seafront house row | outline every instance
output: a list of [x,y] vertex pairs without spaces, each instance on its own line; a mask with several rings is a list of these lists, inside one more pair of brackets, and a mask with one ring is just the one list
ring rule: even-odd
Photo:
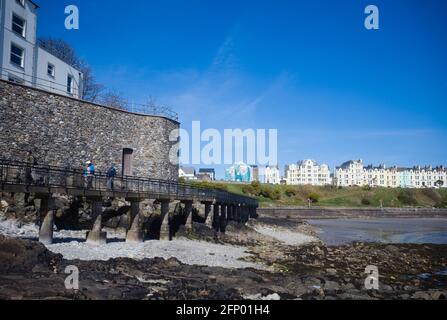
[[28,0],[0,0],[0,79],[6,80],[24,85],[32,86],[36,88],[80,99],[82,99],[82,91],[83,75],[80,71],[58,58],[48,52],[38,44],[37,34],[38,6],[34,1]]
[[285,179],[288,185],[311,185],[316,186],[335,185],[339,187],[361,186],[399,188],[447,188],[447,170],[442,165],[434,168],[430,166],[423,167],[415,166],[411,168],[391,167],[387,168],[384,164],[377,167],[372,165],[364,166],[363,160],[351,160],[344,163],[340,166],[336,168],[334,174],[332,174],[329,166],[325,164],[319,165],[313,160],[304,160],[294,164],[285,166]]
[[[395,188],[447,188],[447,169],[442,166],[435,167],[427,166],[423,167],[419,166],[415,166],[411,168],[406,168],[394,166],[389,168],[384,165],[377,166],[369,165],[365,167],[362,160],[353,160],[347,161],[340,166],[336,167],[333,174],[329,165],[325,164],[319,164],[313,160],[307,159],[285,166],[284,177],[281,176],[278,166],[259,167],[242,163],[237,163],[231,166],[226,170],[225,181],[232,183],[245,183],[260,182],[275,185],[281,184],[294,185],[327,186],[347,187],[360,186]],[[195,168],[189,168],[181,167],[179,170],[179,177],[189,180],[202,180],[212,181],[216,180],[214,169],[200,169],[198,174]]]
[[411,168],[391,167],[387,168],[384,164],[377,167],[370,165],[365,167],[362,160],[351,160],[336,168],[335,175],[335,184],[338,186],[360,186],[402,188],[447,188],[447,172],[446,168],[442,166],[434,167],[429,166],[423,167],[419,166],[415,166]]

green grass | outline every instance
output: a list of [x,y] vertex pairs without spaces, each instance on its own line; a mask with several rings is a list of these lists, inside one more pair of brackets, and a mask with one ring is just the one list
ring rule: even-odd
[[310,195],[318,196],[318,201],[313,203],[312,206],[329,207],[380,207],[381,203],[386,207],[406,207],[410,206],[421,207],[447,207],[447,189],[423,189],[379,188],[370,188],[354,187],[340,188],[328,186],[324,187],[308,186],[299,186],[267,185],[256,183],[251,185],[241,184],[233,184],[220,182],[216,183],[203,183],[195,182],[194,184],[207,188],[216,188],[237,194],[257,197],[261,207],[276,206],[306,206]]

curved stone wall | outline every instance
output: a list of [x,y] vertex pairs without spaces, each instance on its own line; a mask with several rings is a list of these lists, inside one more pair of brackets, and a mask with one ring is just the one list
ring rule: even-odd
[[178,166],[170,162],[169,158],[170,150],[176,143],[168,141],[172,130],[180,128],[178,122],[162,117],[140,115],[132,113],[85,102],[0,80],[0,158],[24,160],[28,151],[32,151],[39,163],[79,168],[88,160],[94,161],[98,170],[105,171],[114,162],[121,173],[124,149],[132,149],[132,174],[138,176],[177,180],[178,176]]

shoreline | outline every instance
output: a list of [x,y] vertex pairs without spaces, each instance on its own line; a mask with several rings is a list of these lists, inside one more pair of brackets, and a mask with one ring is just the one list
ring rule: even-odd
[[[61,233],[66,239],[56,234],[57,243],[46,247],[38,242],[9,237],[22,228],[36,232],[31,226],[24,225],[17,229],[12,228],[8,237],[0,236],[0,298],[17,300],[26,299],[109,299],[116,300],[175,299],[198,300],[216,299],[227,300],[262,299],[301,300],[346,300],[411,299],[437,300],[447,298],[447,245],[388,244],[356,242],[348,245],[328,246],[317,240],[315,229],[308,224],[285,218],[261,216],[256,220],[252,220],[246,225],[229,223],[226,234],[221,234],[217,242],[207,228],[198,224],[194,225],[194,234],[182,234],[178,240],[170,242],[160,242],[148,241],[140,245],[127,245],[118,231],[114,235],[116,240],[103,247],[88,247],[84,242],[72,242],[70,237],[79,238],[83,231]],[[80,289],[76,291],[64,289],[65,270],[66,266],[76,266],[80,271]],[[366,274],[364,269],[371,264],[377,266],[380,272],[380,290],[367,290],[364,286]],[[80,259],[96,251],[110,256],[100,260],[95,254],[88,259]],[[233,255],[224,250],[236,250],[239,255]],[[130,254],[123,252],[123,248],[131,249]]]
[[[139,260],[126,258],[116,258],[105,261],[65,260],[61,255],[52,253],[38,242],[6,239],[0,236],[0,299],[9,300],[35,299],[80,300],[124,300],[175,300],[179,299],[192,300],[218,299],[223,300],[262,300],[266,299],[283,300],[439,300],[447,298],[446,282],[447,278],[446,269],[447,245],[385,245],[358,243],[349,246],[329,247],[318,245],[308,245],[300,247],[287,246],[270,252],[253,252],[255,260],[267,262],[277,271],[246,268],[225,268],[184,264],[176,258],[155,258]],[[380,272],[380,290],[367,290],[364,286],[366,277],[365,270],[366,265],[378,265]],[[80,290],[68,290],[63,286],[66,275],[64,271],[69,266],[74,266],[80,270]],[[15,247],[19,251],[13,254],[4,249]]]
[[298,219],[327,219],[350,218],[447,218],[447,209],[429,208],[352,208],[335,208],[313,207],[309,208],[303,207],[288,207],[262,207],[257,209],[259,215],[262,215],[281,218]]

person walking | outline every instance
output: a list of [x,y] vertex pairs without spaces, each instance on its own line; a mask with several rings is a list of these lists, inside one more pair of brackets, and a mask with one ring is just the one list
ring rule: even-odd
[[84,171],[84,177],[87,190],[93,188],[93,180],[95,172],[95,168],[93,163],[91,161],[87,161],[86,163],[86,167]]
[[115,164],[112,164],[112,165],[107,172],[107,189],[111,191],[114,191],[114,178],[115,178],[117,174],[117,170]]
[[32,153],[32,151],[28,151],[26,159],[25,179],[25,183],[28,185],[29,185],[33,184],[34,180],[33,176],[33,172],[32,168],[36,165],[36,160]]
[[89,171],[90,161],[87,161],[83,167],[84,186],[86,188],[88,188],[89,184]]

